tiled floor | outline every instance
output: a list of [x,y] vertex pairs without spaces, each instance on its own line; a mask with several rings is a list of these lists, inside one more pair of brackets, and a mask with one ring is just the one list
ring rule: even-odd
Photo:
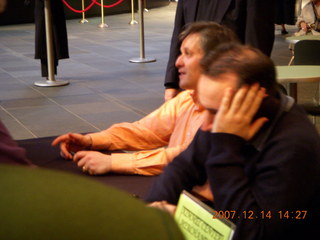
[[[68,20],[67,23],[70,53],[70,58],[59,62],[57,81],[58,79],[70,81],[70,85],[61,87],[37,87],[32,83],[41,80],[40,65],[38,60],[33,59],[34,51],[34,25],[30,24],[6,26],[0,26],[0,117],[15,139],[23,139],[50,136],[56,135],[71,131],[76,132],[86,132],[102,130],[114,123],[124,121],[134,121],[149,113],[163,102],[163,82],[174,19],[176,3],[172,2],[169,6],[156,9],[150,9],[145,14],[145,57],[153,57],[158,60],[153,63],[131,63],[127,60],[139,56],[139,25],[129,25],[131,14],[124,14],[108,16],[105,19],[110,28],[101,29],[96,26],[100,23],[100,18],[91,18],[87,24],[81,24],[76,20]],[[276,40],[272,57],[277,65],[286,65],[291,57],[283,36],[279,35],[280,30],[276,30]],[[309,96],[311,87],[301,88],[303,92],[302,96]],[[293,26],[287,27],[291,33],[295,31]]]

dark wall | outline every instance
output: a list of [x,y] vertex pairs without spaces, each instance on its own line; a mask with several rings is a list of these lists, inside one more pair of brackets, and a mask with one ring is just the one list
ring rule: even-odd
[[[8,0],[7,8],[5,12],[0,15],[0,25],[2,25],[28,23],[34,22],[34,0],[31,0],[30,4],[26,6],[24,3],[24,0]],[[104,8],[105,16],[122,13],[127,13],[131,11],[131,0],[125,0],[117,6],[110,8]],[[165,6],[169,4],[169,0],[146,0],[146,7],[150,9],[153,8]],[[86,12],[86,17],[100,16],[100,11],[101,7],[95,4],[90,10]],[[81,18],[81,14],[74,12],[70,10],[65,5],[65,11],[67,19]],[[78,10],[81,10],[81,0],[66,0],[72,7]],[[104,5],[110,5],[118,1],[116,0],[104,0]],[[87,6],[92,2],[89,0],[85,0],[85,6]],[[137,9],[138,4],[137,0],[135,0],[135,9]],[[59,0],[52,0],[55,1],[61,1]]]

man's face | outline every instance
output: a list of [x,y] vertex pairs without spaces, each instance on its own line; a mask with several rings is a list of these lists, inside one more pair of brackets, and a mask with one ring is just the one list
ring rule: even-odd
[[176,59],[176,67],[178,67],[180,83],[179,81],[180,88],[185,89],[195,89],[197,85],[201,72],[200,61],[203,56],[203,51],[200,45],[200,38],[199,34],[191,34],[184,39],[180,48],[181,52],[180,56]]
[[204,107],[213,115],[216,113],[219,108],[222,99],[226,89],[229,88],[236,90],[238,86],[238,77],[233,73],[225,73],[215,77],[211,77],[201,74],[198,84],[197,92],[200,104]]

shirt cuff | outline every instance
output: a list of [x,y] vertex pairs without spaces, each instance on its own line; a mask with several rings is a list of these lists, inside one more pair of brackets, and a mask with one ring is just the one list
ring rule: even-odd
[[136,171],[133,166],[133,154],[127,153],[115,153],[111,154],[111,171],[113,172],[127,174],[136,174]]
[[[100,132],[96,133],[94,133],[86,134],[91,137],[92,142],[91,149],[109,149],[110,145],[109,143],[108,145],[107,135]],[[101,144],[102,143],[104,144]]]

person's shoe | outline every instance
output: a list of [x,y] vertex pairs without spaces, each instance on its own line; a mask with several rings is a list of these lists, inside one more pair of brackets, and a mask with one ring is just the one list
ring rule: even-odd
[[285,30],[281,30],[281,34],[284,35],[288,34],[289,33]]

